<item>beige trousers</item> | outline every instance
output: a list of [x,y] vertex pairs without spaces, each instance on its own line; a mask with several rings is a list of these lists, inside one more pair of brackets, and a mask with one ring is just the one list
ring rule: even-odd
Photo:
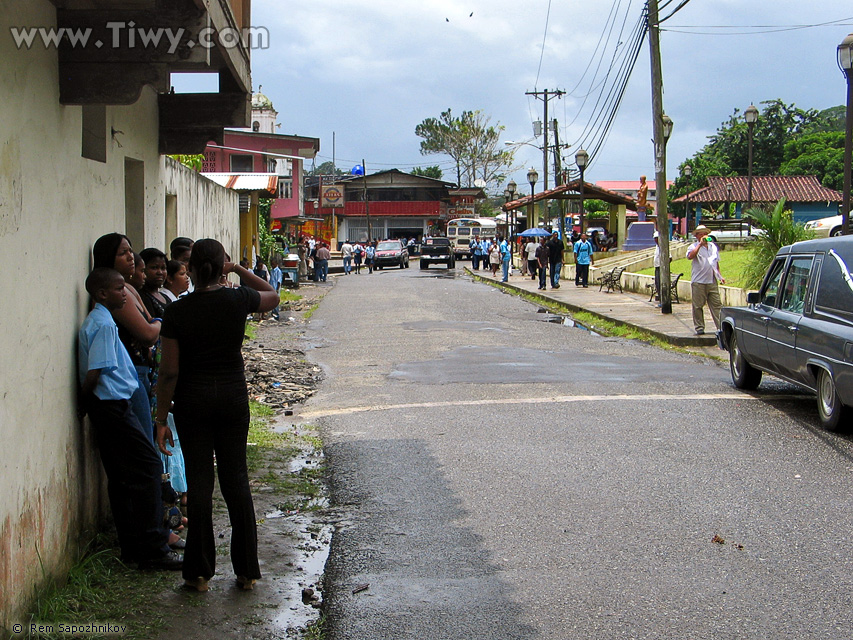
[[711,312],[712,318],[717,330],[720,330],[720,320],[721,300],[719,292],[718,283],[716,282],[708,284],[692,282],[691,287],[693,320],[696,331],[704,331],[705,327],[704,306],[707,304]]

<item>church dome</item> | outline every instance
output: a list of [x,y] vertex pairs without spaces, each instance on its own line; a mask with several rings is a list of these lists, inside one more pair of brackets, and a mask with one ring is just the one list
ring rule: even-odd
[[265,95],[260,91],[262,87],[260,85],[258,91],[252,95],[252,100],[251,105],[252,109],[263,109],[274,110],[272,101]]

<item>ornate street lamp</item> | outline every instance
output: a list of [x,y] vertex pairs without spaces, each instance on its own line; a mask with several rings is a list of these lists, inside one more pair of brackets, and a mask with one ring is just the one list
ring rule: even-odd
[[528,204],[528,218],[529,222],[528,225],[532,227],[539,226],[535,224],[533,202],[535,190],[535,185],[538,180],[539,175],[535,168],[531,167],[527,174],[527,179],[531,188],[530,200]]
[[[509,194],[508,195],[508,201],[513,201],[517,189],[517,185],[515,181],[511,180],[507,185],[505,193]],[[516,211],[514,208],[511,214],[512,220],[511,232],[508,229],[508,234],[511,238],[511,234],[516,228]],[[511,245],[511,252],[513,252],[515,241]]]
[[656,204],[657,228],[659,235],[660,254],[662,258],[660,262],[660,297],[662,314],[671,314],[672,310],[670,280],[670,262],[668,258],[670,256],[669,241],[671,232],[667,204],[666,171],[666,147],[673,128],[673,120],[663,112],[660,121],[662,137],[662,143],[656,158]]
[[745,111],[745,118],[748,128],[748,182],[747,205],[747,211],[752,207],[753,164],[753,141],[754,127],[757,121],[759,113],[757,108],[751,104]]
[[724,219],[729,219],[730,210],[733,194],[733,184],[730,182],[726,184],[726,200],[724,214]]
[[580,227],[580,233],[584,233],[584,172],[589,160],[589,154],[582,148],[576,152],[575,156],[576,164],[580,171],[580,188],[579,192],[580,196],[580,215],[579,219]]
[[837,48],[838,64],[846,76],[847,86],[847,93],[843,182],[842,221],[842,235],[848,235],[850,231],[849,219],[851,204],[851,157],[853,157],[853,34],[849,34]]
[[682,170],[682,174],[685,178],[687,183],[687,192],[685,196],[685,238],[689,237],[690,227],[690,207],[689,203],[690,189],[690,180],[692,173],[692,168],[690,164],[685,164]]

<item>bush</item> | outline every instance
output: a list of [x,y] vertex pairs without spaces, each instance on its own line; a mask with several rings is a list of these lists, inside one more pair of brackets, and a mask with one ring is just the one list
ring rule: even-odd
[[793,211],[785,209],[785,199],[781,198],[771,209],[756,207],[747,210],[745,215],[753,220],[754,225],[763,230],[749,245],[750,258],[744,268],[743,275],[743,287],[755,289],[759,288],[769,266],[780,248],[804,240],[812,239],[815,235],[809,230],[805,229],[804,223],[793,222]]

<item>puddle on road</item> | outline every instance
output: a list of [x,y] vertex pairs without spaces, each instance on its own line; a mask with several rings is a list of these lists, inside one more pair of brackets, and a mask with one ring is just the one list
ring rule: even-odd
[[539,320],[541,321],[561,325],[583,330],[592,335],[599,336],[601,335],[586,326],[578,322],[568,315],[555,314],[543,308],[539,308],[537,313],[542,314],[545,316]]

